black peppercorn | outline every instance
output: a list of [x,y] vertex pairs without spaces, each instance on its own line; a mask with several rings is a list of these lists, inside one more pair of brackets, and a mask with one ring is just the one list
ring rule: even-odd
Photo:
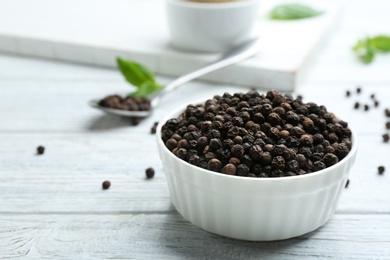
[[263,152],[260,156],[260,160],[259,158],[261,165],[265,166],[270,164],[272,161],[272,156],[270,152]]
[[282,155],[287,149],[287,147],[285,145],[281,144],[279,145],[275,145],[272,150],[271,153],[273,156]]
[[284,177],[285,175],[283,171],[279,169],[276,169],[272,170],[272,173],[270,177]]
[[222,143],[220,139],[214,138],[210,140],[209,146],[212,151],[214,151],[222,147]]
[[249,172],[249,167],[245,164],[239,164],[236,168],[236,172],[238,176],[247,176]]
[[208,163],[207,161],[200,161],[199,165],[197,166],[204,169],[207,169]]
[[385,133],[387,134],[383,134],[382,136],[383,140],[383,142],[388,143],[390,138],[389,134]]
[[148,179],[153,178],[155,173],[154,169],[150,167],[145,170],[146,176]]
[[261,156],[263,152],[261,146],[259,145],[254,145],[250,148],[249,153],[250,155],[253,160],[260,160]]
[[236,173],[236,166],[234,164],[228,163],[230,164],[227,164],[223,167],[222,172],[222,173],[230,175],[235,175]]
[[348,188],[350,181],[348,178],[347,181],[345,185],[345,188]]
[[150,132],[152,133],[150,134],[155,134],[156,132],[157,126],[159,122],[155,122],[151,128]]
[[212,171],[219,172],[220,172],[222,168],[222,164],[218,159],[212,158],[214,159],[210,159],[210,162],[209,160],[207,168]]
[[331,153],[327,153],[323,158],[323,161],[327,167],[331,166],[335,164],[339,161],[337,156]]
[[272,159],[272,167],[275,169],[284,170],[285,166],[285,161],[283,157],[281,156],[277,156]]
[[177,142],[181,140],[183,138],[178,134],[176,133],[172,135],[171,138],[177,141]]
[[390,109],[387,108],[384,110],[385,114],[386,117],[390,117]]
[[313,137],[311,135],[305,134],[301,136],[300,141],[301,145],[306,146],[311,146],[313,142]]
[[355,102],[354,107],[356,109],[358,109],[360,107],[360,103],[359,102]]
[[273,127],[271,127],[270,131],[269,129],[269,134],[268,134],[270,138],[275,139],[273,140],[278,140],[279,138],[280,133],[278,129],[279,128]]
[[102,189],[104,189],[105,190],[110,188],[111,184],[109,180],[107,180],[103,182],[102,185]]
[[342,143],[340,144],[339,144],[335,150],[335,152],[336,154],[339,159],[340,160],[347,156],[348,152],[349,154],[350,148],[346,145],[348,144]]
[[312,131],[314,128],[314,122],[311,120],[313,119],[311,119],[307,117],[308,118],[305,118],[302,124],[304,129],[307,131]]
[[294,149],[288,148],[283,152],[282,157],[283,155],[283,157],[286,161],[296,159],[296,153]]
[[383,166],[379,166],[378,169],[378,174],[381,175],[385,172],[385,167]]
[[45,149],[46,148],[42,146],[38,146],[37,149],[37,154],[40,155],[44,154]]
[[183,139],[177,142],[177,148],[186,148],[188,144],[188,141],[185,139]]
[[264,104],[263,104],[260,110],[263,115],[268,115],[272,112],[272,108],[273,109],[271,104],[266,103]]
[[241,163],[240,159],[239,159],[235,157],[231,157],[229,160],[230,161],[227,163],[232,164],[236,166],[237,166]]
[[285,130],[281,130],[279,134],[280,138],[287,139],[288,138],[290,134],[289,131]]
[[171,151],[175,148],[176,148],[178,143],[177,142],[176,140],[171,138],[171,139],[168,140],[165,144],[167,148]]
[[291,128],[290,131],[290,135],[294,136],[299,137],[305,133],[305,131],[301,128],[297,126],[295,126]]
[[234,145],[233,146],[231,149],[231,152],[234,157],[240,158],[244,153],[244,147],[242,145],[238,144]]
[[264,116],[260,112],[255,114],[254,114],[252,119],[253,119],[254,122],[260,124],[264,122],[265,120]]
[[242,144],[243,142],[243,138],[241,136],[237,136],[233,138],[233,142],[236,144]]
[[286,166],[286,170],[291,171],[295,173],[297,173],[299,171],[300,167],[299,163],[295,160],[289,160],[288,162],[287,160]]
[[187,150],[185,148],[181,148],[177,150],[176,156],[180,158],[181,159],[185,160],[187,156]]
[[299,153],[303,154],[306,158],[310,158],[313,152],[312,153],[312,149],[313,148],[309,147],[304,146],[304,147],[299,148]]
[[280,118],[279,114],[273,112],[269,114],[268,117],[268,122],[272,125],[280,125],[281,123],[281,116]]
[[314,170],[317,171],[322,170],[326,168],[326,166],[323,162],[319,161],[315,162],[314,163]]
[[[208,143],[208,138],[204,136],[200,136],[202,137],[199,137],[197,141],[198,145],[199,150],[200,149],[204,149],[205,147]],[[179,140],[178,146],[179,148],[180,142]],[[181,146],[180,148],[182,148]]]
[[195,155],[190,156],[189,161],[190,164],[197,165],[200,163],[200,157],[198,155],[194,154]]

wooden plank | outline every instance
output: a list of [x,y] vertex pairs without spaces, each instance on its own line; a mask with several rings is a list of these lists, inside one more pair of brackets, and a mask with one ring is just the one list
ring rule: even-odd
[[155,214],[147,215],[143,214],[97,215],[10,215],[0,215],[1,226],[0,231],[0,251],[2,257],[7,258],[23,256],[36,259],[101,258],[130,259],[181,259],[185,258],[208,259],[324,259],[332,258],[339,259],[388,259],[390,252],[390,228],[389,215],[337,215],[323,227],[316,231],[300,237],[283,241],[267,242],[249,242],[229,239],[206,232],[194,226],[176,214]]
[[[1,145],[0,150],[0,212],[113,212],[130,212],[173,211],[169,199],[169,194],[162,166],[158,156],[154,135],[132,133],[130,130],[127,134],[107,133],[96,133],[73,134],[69,133],[45,134],[0,134]],[[351,182],[349,188],[345,190],[338,208],[338,212],[345,213],[390,213],[390,204],[388,200],[390,196],[390,176],[388,172],[381,176],[377,174],[377,166],[383,165],[390,170],[390,165],[388,161],[388,145],[377,143],[375,137],[365,137],[360,139],[360,146],[355,166],[351,169],[350,178]],[[147,167],[153,167],[156,171],[155,178],[146,181],[144,172]],[[35,155],[35,149],[40,143],[47,148],[45,154],[41,156]],[[101,183],[107,178],[112,182],[112,187],[106,191],[101,191]]]
[[[0,107],[0,132],[96,132],[110,130],[120,133],[134,132],[139,133],[148,132],[153,123],[159,120],[172,110],[198,100],[209,98],[216,94],[230,93],[247,91],[249,89],[235,86],[205,84],[201,82],[191,82],[165,97],[159,107],[154,111],[153,115],[142,122],[139,126],[130,128],[129,120],[117,117],[107,116],[87,105],[88,101],[95,98],[101,98],[108,94],[125,93],[132,89],[119,78],[113,81],[92,80],[48,81],[44,80],[16,82],[0,81],[2,89]],[[378,136],[378,141],[383,133],[386,120],[383,111],[385,107],[390,108],[390,92],[386,83],[380,84],[368,84],[363,86],[363,93],[359,95],[354,94],[349,98],[345,98],[345,90],[355,90],[356,85],[334,84],[321,83],[323,84],[303,84],[296,93],[304,95],[305,101],[313,101],[327,106],[329,110],[350,123],[360,135],[367,135]],[[356,100],[363,104],[368,104],[372,107],[367,113],[361,108],[358,112],[352,108]],[[378,108],[373,108],[373,102],[370,98],[371,93],[375,93],[381,103]],[[168,82],[167,78],[161,78],[161,82]],[[118,72],[111,71],[115,76]],[[30,92],[35,95],[25,95]],[[95,72],[99,74],[99,70]]]
[[[155,136],[148,133],[144,135],[137,134],[123,135],[110,134],[106,135],[83,134],[78,137],[74,135],[30,134],[24,138],[17,134],[13,135],[1,135],[2,145],[0,149],[0,188],[0,211],[37,212],[68,212],[88,211],[95,212],[148,211],[171,211],[169,195],[155,143]],[[150,180],[146,180],[145,171],[149,167],[153,167],[156,171],[155,177]],[[112,187],[106,191],[101,190],[101,183],[108,178],[112,183]],[[45,154],[40,156],[35,155],[36,147],[40,144],[46,147]]]

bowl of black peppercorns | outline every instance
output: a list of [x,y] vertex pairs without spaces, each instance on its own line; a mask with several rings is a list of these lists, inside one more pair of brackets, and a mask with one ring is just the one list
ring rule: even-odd
[[332,217],[348,178],[349,171],[355,161],[357,149],[357,141],[355,133],[348,128],[348,123],[339,119],[325,107],[312,102],[304,103],[301,97],[295,98],[291,95],[272,90],[264,94],[254,91],[243,93],[217,95],[210,99],[185,106],[169,114],[165,119],[161,120],[156,133],[159,153],[162,161],[173,205],[181,215],[195,225],[207,231],[224,236],[239,239],[255,241],[265,241],[285,239],[302,235],[316,229],[324,224]]

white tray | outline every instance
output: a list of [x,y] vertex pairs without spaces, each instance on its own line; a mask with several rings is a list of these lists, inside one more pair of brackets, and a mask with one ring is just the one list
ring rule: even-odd
[[[178,76],[202,66],[214,59],[216,55],[181,52],[170,47],[163,0],[17,0],[1,0],[0,5],[0,51],[12,53],[94,65],[114,67],[117,56],[138,61],[157,73]],[[273,6],[281,1],[264,1],[259,16],[258,27],[263,45],[258,55],[241,63],[205,76],[203,79],[214,82],[292,91],[301,78],[310,59],[324,40],[335,22],[339,12],[339,7],[324,2],[312,1],[308,4],[320,9],[325,10],[325,14],[318,17],[296,21],[282,22],[266,20],[265,13]]]

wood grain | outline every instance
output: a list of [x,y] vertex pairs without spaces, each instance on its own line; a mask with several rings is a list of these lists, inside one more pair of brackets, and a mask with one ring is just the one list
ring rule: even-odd
[[[155,142],[155,136],[148,133],[132,133],[130,128],[129,133],[82,133],[22,134],[0,134],[2,145],[6,150],[0,149],[0,212],[64,212],[112,212],[136,212],[172,211],[169,200],[169,194]],[[389,168],[388,159],[388,144],[381,144],[377,137],[361,136],[357,160],[350,173],[350,186],[345,191],[338,207],[338,213],[390,213],[389,192],[390,179],[385,172],[384,176],[377,175],[377,167],[382,164]],[[146,167],[153,167],[156,171],[156,176],[150,180],[145,179],[145,171]],[[101,191],[101,184],[106,178],[112,182],[112,187],[106,191]],[[46,147],[45,154],[40,156],[36,155],[36,147],[41,144]],[[375,150],[376,156],[372,157],[372,150]]]
[[70,215],[20,215],[9,214],[0,216],[1,225],[0,230],[0,257],[7,258],[21,256],[37,259],[57,259],[82,258],[105,259],[109,258],[120,259],[181,259],[185,258],[204,259],[268,259],[272,258],[287,259],[364,259],[389,259],[390,251],[390,223],[387,216],[379,215],[337,215],[323,227],[318,230],[297,238],[282,241],[268,242],[249,242],[230,239],[208,233],[194,226],[176,214],[160,214]]

